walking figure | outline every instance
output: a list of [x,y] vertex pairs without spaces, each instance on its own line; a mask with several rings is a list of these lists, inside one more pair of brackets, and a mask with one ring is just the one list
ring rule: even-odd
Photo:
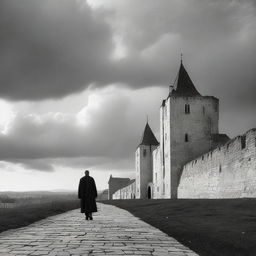
[[97,208],[95,198],[96,200],[97,195],[97,191],[94,179],[93,178],[89,176],[89,172],[87,169],[85,172],[85,176],[80,179],[78,191],[78,198],[80,199],[81,207],[81,213],[85,213],[86,219],[87,220],[93,220],[92,213],[93,212],[97,212]]

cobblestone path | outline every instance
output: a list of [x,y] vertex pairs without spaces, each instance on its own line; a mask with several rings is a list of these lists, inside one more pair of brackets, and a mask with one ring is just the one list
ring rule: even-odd
[[7,256],[42,255],[53,256],[55,255],[64,256],[109,255],[151,255],[162,256],[166,255],[181,256],[193,256],[198,255],[164,233],[135,217],[128,212],[119,208],[112,206],[98,203],[99,212],[95,214],[93,221],[86,221],[81,213],[77,210],[70,211],[59,215],[53,216],[35,223],[23,228],[6,231],[0,234],[0,256]]

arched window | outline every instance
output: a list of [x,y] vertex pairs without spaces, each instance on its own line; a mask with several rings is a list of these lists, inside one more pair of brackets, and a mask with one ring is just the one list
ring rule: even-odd
[[186,132],[185,137],[185,142],[188,142],[188,134]]
[[185,114],[190,114],[190,105],[189,104],[185,104]]
[[146,157],[147,152],[146,149],[143,149],[143,157]]

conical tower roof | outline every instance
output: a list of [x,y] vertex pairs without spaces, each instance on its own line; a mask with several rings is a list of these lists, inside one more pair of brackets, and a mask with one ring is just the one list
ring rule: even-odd
[[173,90],[171,94],[175,96],[186,96],[188,97],[201,96],[201,95],[197,90],[194,85],[187,72],[183,65],[182,60],[180,66],[180,67],[177,79],[176,80],[176,89]]
[[141,145],[153,145],[158,146],[159,144],[159,143],[156,138],[150,127],[148,123],[147,123],[144,130],[140,144]]

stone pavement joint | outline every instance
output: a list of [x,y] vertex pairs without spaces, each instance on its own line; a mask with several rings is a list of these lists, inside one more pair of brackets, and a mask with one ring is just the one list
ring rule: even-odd
[[5,231],[0,234],[0,256],[22,256],[27,255],[34,256],[38,255],[57,256],[85,256],[87,255],[94,256],[111,255],[109,256],[120,255],[148,255],[163,256],[167,255],[178,256],[196,256],[197,254],[181,244],[173,238],[148,224],[124,210],[113,206],[98,203],[99,212],[94,215],[94,221],[86,221],[79,209],[71,211],[44,219],[25,227],[13,230]]

